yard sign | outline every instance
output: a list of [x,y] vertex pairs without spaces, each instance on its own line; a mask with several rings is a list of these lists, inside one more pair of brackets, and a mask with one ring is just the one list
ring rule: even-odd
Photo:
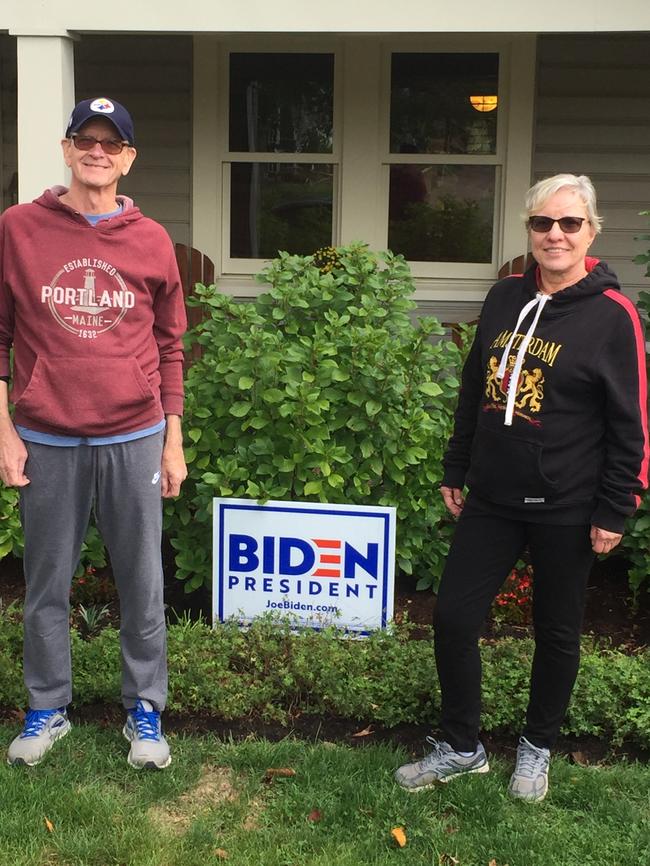
[[245,624],[265,613],[286,614],[299,625],[320,628],[330,623],[363,635],[386,626],[393,614],[395,538],[395,509],[387,507],[336,505],[317,503],[270,501],[263,505],[251,500],[214,498],[213,515],[213,615],[216,622],[234,617]]

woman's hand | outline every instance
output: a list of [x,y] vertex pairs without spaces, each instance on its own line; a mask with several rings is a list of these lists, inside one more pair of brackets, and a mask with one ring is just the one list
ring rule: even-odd
[[592,525],[590,533],[590,537],[593,551],[597,554],[601,554],[608,553],[618,545],[622,538],[622,534],[609,531]]
[[441,486],[440,491],[447,509],[455,517],[459,517],[462,511],[464,504],[464,497],[461,489]]

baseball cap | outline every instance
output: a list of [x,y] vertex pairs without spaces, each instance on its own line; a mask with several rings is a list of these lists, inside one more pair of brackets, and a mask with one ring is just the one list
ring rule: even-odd
[[79,102],[74,108],[70,117],[65,133],[66,138],[78,131],[81,126],[89,120],[98,117],[105,117],[113,123],[122,139],[131,145],[135,145],[133,121],[128,111],[117,101],[103,97],[97,97]]

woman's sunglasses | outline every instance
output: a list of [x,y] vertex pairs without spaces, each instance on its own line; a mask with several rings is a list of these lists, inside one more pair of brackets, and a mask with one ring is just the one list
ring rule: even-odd
[[550,231],[555,223],[557,222],[562,232],[571,234],[579,232],[584,222],[589,220],[586,218],[568,216],[557,219],[541,215],[536,215],[528,218],[527,225],[532,231],[539,233],[546,233]]

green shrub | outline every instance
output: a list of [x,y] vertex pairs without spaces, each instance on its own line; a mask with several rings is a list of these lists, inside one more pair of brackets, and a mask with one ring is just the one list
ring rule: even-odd
[[624,553],[630,564],[628,571],[628,580],[632,592],[636,597],[644,582],[650,590],[650,583],[648,579],[650,575],[650,493],[646,491],[636,512],[627,522],[621,545]]
[[190,473],[179,499],[167,505],[166,525],[176,551],[177,577],[185,579],[187,592],[211,581],[211,504],[214,496],[389,505],[398,508],[397,565],[403,572],[420,574],[422,587],[438,579],[448,548],[450,525],[437,489],[441,476],[441,457],[450,431],[458,385],[455,375],[461,356],[451,341],[430,339],[444,332],[437,320],[424,318],[415,327],[409,316],[415,305],[410,299],[414,288],[406,261],[389,253],[377,255],[360,245],[321,252],[317,258],[282,254],[260,276],[270,289],[253,303],[238,304],[212,286],[197,285],[196,293],[209,316],[194,333],[204,353],[188,372],[186,387],[186,457]]
[[[638,510],[627,522],[626,530],[621,545],[623,552],[630,562],[630,568],[628,574],[630,587],[635,596],[643,584],[650,588],[650,525],[650,490],[646,490]],[[646,338],[650,335],[650,292],[641,291],[639,295],[638,308],[645,328]],[[650,277],[650,251],[634,256],[634,262],[646,266],[646,276]],[[637,240],[650,241],[650,234],[638,236]],[[646,355],[646,365],[650,379],[650,355]],[[650,216],[650,211],[643,211],[642,215]]]
[[10,707],[20,706],[24,703],[23,674],[23,661],[22,657],[23,643],[22,612],[16,603],[4,607],[0,599],[0,702]]
[[[228,720],[254,717],[286,723],[300,714],[326,715],[394,726],[403,723],[436,723],[439,711],[439,692],[432,640],[410,640],[408,625],[358,641],[342,637],[338,630],[292,632],[290,623],[262,617],[243,632],[232,621],[210,628],[206,623],[185,621],[168,628],[169,709],[183,714],[206,713]],[[630,655],[584,640],[581,668],[564,729],[565,734],[607,736],[615,745],[627,740],[647,749],[650,745],[650,649]],[[522,726],[528,697],[533,641],[507,639],[482,643],[483,681],[483,729],[517,735]],[[74,628],[72,634],[74,705],[120,701],[119,634],[109,627],[90,640],[84,640]],[[18,608],[0,609],[0,707],[15,707],[23,704],[21,659],[23,634]]]
[[0,560],[9,555],[22,558],[23,550],[23,536],[19,513],[19,492],[17,488],[9,488],[0,483]]

